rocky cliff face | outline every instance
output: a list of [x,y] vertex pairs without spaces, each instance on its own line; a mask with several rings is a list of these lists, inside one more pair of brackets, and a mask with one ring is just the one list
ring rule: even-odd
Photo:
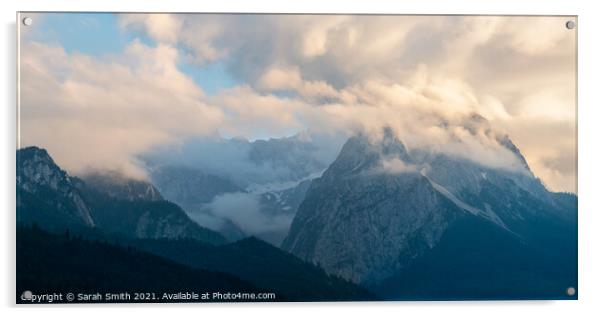
[[344,146],[338,158],[326,171],[322,177],[313,181],[300,207],[282,247],[302,258],[317,263],[327,271],[358,283],[381,280],[400,268],[412,257],[435,245],[450,221],[461,214],[461,210],[436,190],[428,180],[418,172],[407,172],[402,176],[378,171],[383,158],[399,157],[406,160],[409,156],[403,144],[390,137],[375,146],[366,137],[353,137]]
[[[304,259],[317,263],[328,272],[372,287],[400,273],[432,252],[451,231],[463,231],[456,228],[468,218],[475,218],[477,223],[486,223],[487,229],[496,230],[517,244],[526,243],[549,248],[557,241],[551,232],[557,230],[568,242],[567,250],[577,238],[574,230],[576,215],[576,196],[568,197],[548,192],[538,179],[529,171],[520,152],[508,139],[500,138],[501,143],[517,155],[518,161],[523,161],[526,168],[521,171],[493,169],[466,159],[423,151],[408,151],[400,140],[387,130],[383,138],[375,142],[365,135],[354,136],[347,141],[336,160],[319,179],[313,181],[281,247]],[[480,236],[457,238],[453,236],[447,238],[471,244]],[[453,247],[464,247],[458,243]]]
[[28,147],[17,151],[17,214],[17,220],[24,222],[33,222],[39,220],[54,226],[61,226],[65,223],[90,227],[94,227],[95,223],[90,209],[72,180],[67,173],[59,168],[45,150],[37,147]]
[[99,227],[108,232],[136,238],[166,238],[170,239],[189,238],[216,244],[224,243],[225,239],[218,233],[200,226],[188,217],[184,210],[174,203],[164,200],[157,189],[149,182],[125,178],[124,176],[108,173],[89,175],[85,176],[79,186],[83,195],[93,211],[94,217]]
[[320,154],[317,144],[311,141],[304,141],[301,135],[290,136],[292,137],[264,140],[257,140],[250,143],[248,157],[251,162],[259,166],[263,166],[270,170],[277,170],[278,176],[273,180],[280,181],[297,181],[307,177],[316,171],[320,171],[325,169],[330,161],[335,158],[325,154]]

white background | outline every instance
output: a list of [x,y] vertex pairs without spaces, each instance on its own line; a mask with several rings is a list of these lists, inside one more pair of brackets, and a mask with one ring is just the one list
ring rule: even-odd
[[[169,0],[87,0],[83,1],[63,0],[21,0],[15,3],[4,0],[1,4],[1,63],[0,86],[3,98],[0,115],[0,128],[2,132],[0,139],[0,200],[2,204],[0,233],[2,237],[0,259],[0,303],[3,311],[12,314],[79,315],[83,314],[104,315],[108,313],[134,313],[160,315],[167,313],[194,314],[308,315],[323,313],[338,315],[390,314],[463,315],[574,315],[602,313],[602,293],[600,289],[602,262],[600,243],[602,239],[600,191],[600,172],[602,123],[599,94],[602,90],[600,59],[602,55],[600,47],[602,12],[596,6],[596,1],[564,0],[533,1],[433,0],[409,1],[391,0],[363,1],[343,0],[304,0],[295,2],[260,0],[221,0],[213,2]],[[27,307],[15,305],[14,245],[15,241],[15,162],[16,116],[16,11],[103,11],[242,12],[359,13],[453,14],[537,14],[578,15],[579,73],[578,118],[579,138],[578,161],[579,179],[578,184],[579,206],[579,301],[535,302],[397,302],[351,303],[192,304],[43,306]]]

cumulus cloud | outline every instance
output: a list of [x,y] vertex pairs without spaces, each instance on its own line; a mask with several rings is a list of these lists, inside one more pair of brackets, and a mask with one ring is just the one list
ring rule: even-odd
[[339,92],[326,82],[315,80],[314,81],[302,79],[298,68],[295,67],[286,69],[274,67],[267,70],[258,80],[257,86],[260,90],[269,92],[286,91],[293,91],[297,93],[305,99],[319,102],[320,99],[336,99],[340,97]]
[[151,38],[158,42],[162,42],[175,43],[179,37],[181,30],[182,23],[177,17],[171,14],[161,14],[158,13],[154,14],[122,14],[120,20],[120,26],[124,28],[132,28],[145,31],[148,33]]
[[222,110],[205,104],[202,100],[203,92],[191,80],[176,69],[177,50],[169,46],[161,45],[151,48],[135,40],[126,49],[122,56],[100,60],[76,53],[68,53],[60,47],[34,43],[23,44],[20,67],[21,81],[20,135],[20,146],[36,145],[45,147],[66,168],[77,173],[89,167],[100,169],[117,169],[140,177],[145,175],[136,162],[135,156],[157,144],[168,142],[193,134],[213,132],[222,119]]
[[[517,163],[512,154],[496,141],[496,135],[508,133],[524,154],[535,173],[552,189],[574,191],[576,161],[574,152],[576,132],[575,99],[575,32],[564,28],[565,17],[486,17],[254,15],[134,14],[119,16],[120,24],[126,31],[145,32],[156,44],[148,46],[134,41],[121,55],[103,59],[64,52],[60,47],[30,43],[35,49],[22,50],[22,142],[46,146],[71,168],[81,167],[82,162],[136,169],[135,156],[159,144],[178,143],[183,138],[211,133],[217,130],[227,135],[253,138],[286,136],[305,129],[326,133],[334,131],[350,133],[359,129],[375,132],[389,125],[409,147],[424,147],[477,160],[491,167],[513,169]],[[193,67],[214,63],[221,63],[241,84],[209,96],[177,68],[178,62]],[[489,132],[489,127],[464,128],[474,112],[488,119],[496,133]],[[82,152],[67,149],[62,139],[74,139],[68,143],[87,150]],[[90,144],[103,144],[105,150],[90,148]]]

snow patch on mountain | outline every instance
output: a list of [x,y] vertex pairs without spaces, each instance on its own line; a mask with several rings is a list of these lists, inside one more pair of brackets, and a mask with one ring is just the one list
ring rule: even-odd
[[451,201],[457,206],[473,215],[479,216],[491,221],[503,228],[508,230],[507,226],[504,223],[492,210],[490,205],[486,204],[486,210],[484,211],[478,208],[472,206],[466,203],[457,197],[443,186],[437,183],[428,177],[425,176],[431,184],[433,188],[442,194]]

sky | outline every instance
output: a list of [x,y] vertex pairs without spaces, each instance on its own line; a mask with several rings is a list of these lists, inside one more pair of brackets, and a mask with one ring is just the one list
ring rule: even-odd
[[[367,131],[378,135],[383,126],[390,126],[408,148],[424,148],[475,160],[489,167],[513,169],[517,162],[496,140],[499,135],[508,135],[521,150],[533,171],[551,190],[576,192],[576,31],[564,27],[568,17],[418,16],[149,14],[35,13],[32,26],[20,26],[20,119],[19,146],[44,146],[61,166],[76,174],[90,168],[120,170],[131,175],[145,177],[138,157],[160,146],[181,144],[191,138],[216,134],[253,139],[290,136],[298,132],[331,133]],[[487,121],[474,120],[476,113]]]

